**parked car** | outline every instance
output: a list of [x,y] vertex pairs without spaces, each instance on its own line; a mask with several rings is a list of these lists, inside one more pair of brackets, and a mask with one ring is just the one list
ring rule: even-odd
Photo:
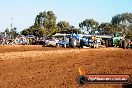
[[57,46],[57,42],[60,41],[58,39],[50,38],[49,38],[45,40],[43,46]]

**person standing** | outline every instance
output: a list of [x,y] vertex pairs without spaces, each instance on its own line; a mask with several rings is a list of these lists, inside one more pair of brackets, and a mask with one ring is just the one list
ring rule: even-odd
[[127,49],[128,44],[127,39],[125,39],[124,44],[124,48]]
[[93,47],[96,48],[95,44],[96,46],[96,36],[94,36],[92,37],[93,43]]

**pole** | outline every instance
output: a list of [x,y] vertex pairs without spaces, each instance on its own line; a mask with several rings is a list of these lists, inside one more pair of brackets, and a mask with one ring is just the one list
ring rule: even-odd
[[12,32],[11,34],[13,27],[13,22],[12,24],[13,20],[13,16],[11,19],[11,26],[10,35],[10,39],[12,39]]

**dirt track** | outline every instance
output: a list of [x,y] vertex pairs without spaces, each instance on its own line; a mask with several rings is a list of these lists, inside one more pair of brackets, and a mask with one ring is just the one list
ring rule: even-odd
[[48,48],[50,47],[45,48],[40,46],[0,46],[0,88],[121,88],[121,85],[103,84],[87,84],[80,87],[77,85],[75,80],[78,75],[79,75],[78,68],[81,66],[86,72],[86,74],[132,74],[132,50],[127,50],[116,48],[112,48],[92,49],[74,49],[54,48]]

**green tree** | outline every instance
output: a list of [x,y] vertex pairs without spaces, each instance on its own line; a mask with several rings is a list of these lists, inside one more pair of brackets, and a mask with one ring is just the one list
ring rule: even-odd
[[81,29],[81,34],[84,29],[84,25],[82,21],[80,24],[79,22],[79,26]]
[[29,34],[29,30],[27,29],[23,29],[25,30],[21,31],[21,34],[25,35],[25,36]]
[[[40,12],[38,16],[37,14],[37,17],[36,17],[34,26],[38,28],[38,30],[39,34],[44,35],[39,32],[42,32],[43,29],[43,32],[46,36],[53,33],[57,31],[56,18],[55,13],[54,15],[53,11],[47,11],[49,12],[43,11],[45,12]],[[45,31],[45,32],[44,33],[44,31]]]
[[[116,27],[116,29],[119,29],[116,31],[123,32],[124,34],[128,34],[128,31],[129,31],[129,26],[132,24],[132,13],[122,13],[122,14],[118,14],[114,16],[111,21],[112,25],[114,25],[114,27]],[[120,30],[119,30],[120,29]]]
[[29,34],[33,34],[37,36],[47,36],[55,32],[57,32],[56,17],[54,13],[52,12],[54,11],[47,11],[49,12],[43,11],[45,12],[41,12],[36,16],[34,25],[30,27],[29,28],[22,31],[21,33],[25,35]]
[[[132,36],[132,23],[128,28],[128,33],[126,33],[130,36]],[[131,37],[131,39],[132,39],[132,38]]]
[[[79,23],[79,27],[83,30],[85,29],[88,33],[89,31],[89,34],[94,34],[95,32],[96,31],[97,31],[99,23],[93,19],[87,19],[83,21],[84,22]],[[84,29],[84,27],[85,27],[85,28]]]
[[58,31],[67,30],[71,28],[70,24],[68,24],[70,23],[65,21],[61,21],[57,23]]
[[110,23],[103,23],[99,25],[99,29],[98,29],[100,33],[100,34],[104,34],[108,35],[109,34],[113,34],[113,25]]

